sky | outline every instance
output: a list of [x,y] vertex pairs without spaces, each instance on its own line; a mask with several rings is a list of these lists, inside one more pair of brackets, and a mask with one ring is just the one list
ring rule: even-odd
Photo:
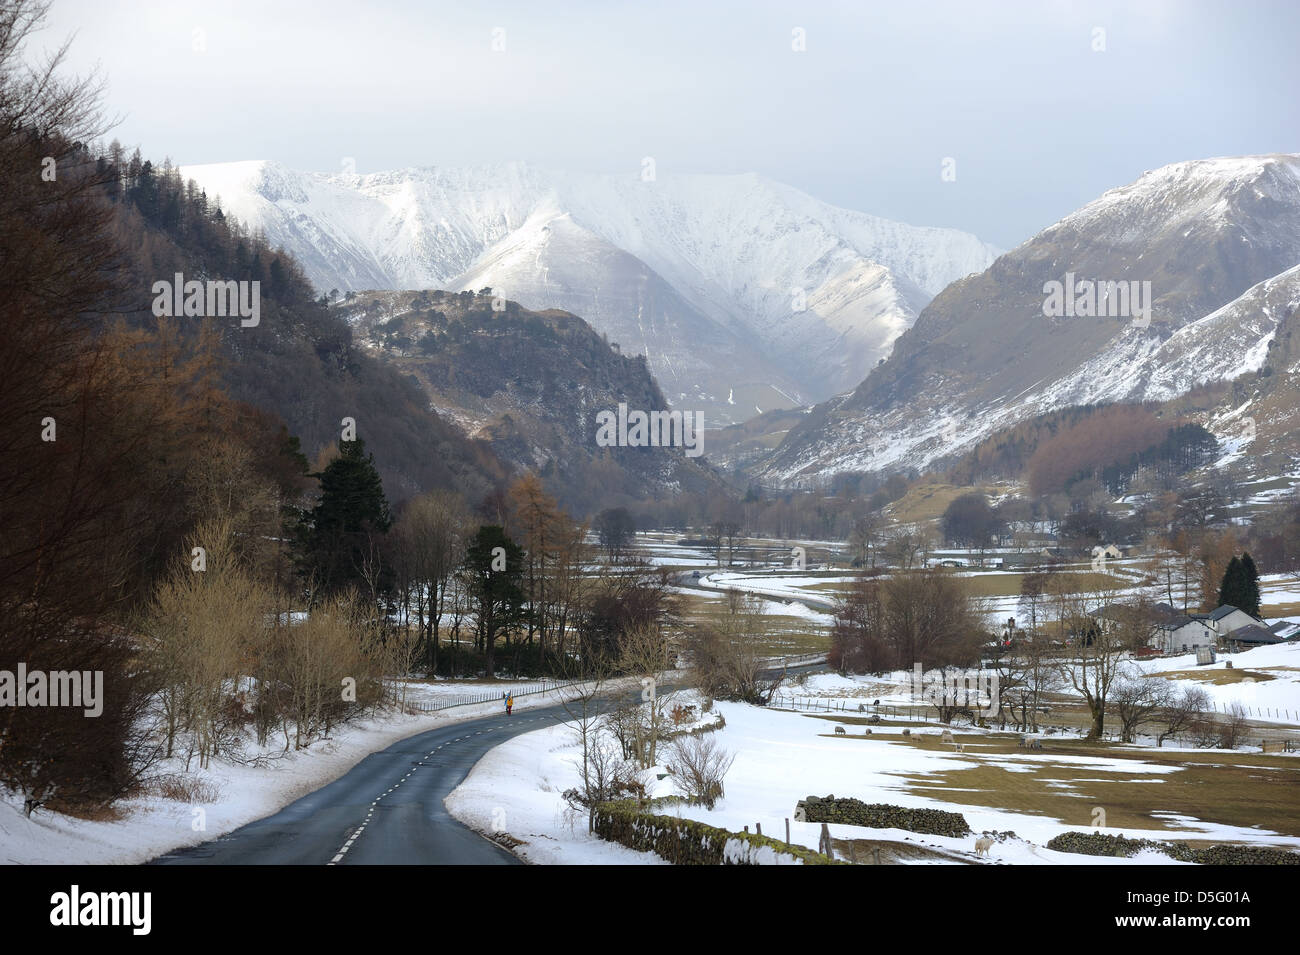
[[181,165],[264,158],[303,170],[342,171],[349,158],[360,173],[416,166],[479,165],[521,160],[546,168],[639,176],[644,158],[653,157],[657,174],[754,172],[791,185],[829,203],[910,223],[963,229],[1005,249],[1013,247],[1094,197],[1169,162],[1228,155],[1300,152],[1300,2],[1251,0],[1103,3],[1050,0],[718,2],[498,2],[449,4],[424,0],[225,0],[56,0],[33,52],[74,35],[67,63],[75,74],[98,68],[107,80],[106,112],[121,119],[111,135],[148,157]]

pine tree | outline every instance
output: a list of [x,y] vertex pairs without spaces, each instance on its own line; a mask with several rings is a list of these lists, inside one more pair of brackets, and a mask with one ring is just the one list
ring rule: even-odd
[[1259,587],[1259,575],[1257,567],[1250,554],[1246,552],[1242,556],[1241,562],[1245,576],[1244,603],[1236,605],[1241,609],[1255,616],[1259,616],[1261,599]]
[[349,586],[355,586],[376,598],[390,588],[392,573],[386,566],[379,545],[392,524],[391,514],[373,456],[367,453],[362,438],[343,443],[341,454],[319,473],[321,498],[311,513],[300,542],[300,561],[304,574],[313,578],[321,593],[335,593]]
[[1223,576],[1219,590],[1217,606],[1229,605],[1241,609],[1246,609],[1244,602],[1248,600],[1248,577],[1241,560],[1237,556],[1233,556],[1229,562]]

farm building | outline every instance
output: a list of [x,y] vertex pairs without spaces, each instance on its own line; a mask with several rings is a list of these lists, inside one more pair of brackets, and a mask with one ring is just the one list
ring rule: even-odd
[[1214,647],[1217,642],[1217,634],[1207,621],[1180,614],[1169,617],[1156,624],[1152,629],[1151,644],[1165,653],[1174,653],[1187,652],[1202,647]]

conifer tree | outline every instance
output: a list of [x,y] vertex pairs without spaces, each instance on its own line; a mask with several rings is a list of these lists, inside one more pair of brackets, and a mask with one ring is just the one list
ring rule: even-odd
[[1229,562],[1225,570],[1219,590],[1217,606],[1229,605],[1241,609],[1246,609],[1244,602],[1248,600],[1248,576],[1240,558],[1233,556]]
[[317,590],[326,594],[338,592],[352,585],[376,597],[390,589],[392,574],[383,564],[383,554],[379,545],[392,524],[391,513],[372,454],[366,453],[363,439],[341,442],[341,454],[319,473],[321,498],[310,514],[300,540],[300,562],[304,575],[311,577]]
[[1250,554],[1246,552],[1242,556],[1241,562],[1245,577],[1245,584],[1243,595],[1244,603],[1238,604],[1239,608],[1255,616],[1259,616],[1260,607],[1259,572]]

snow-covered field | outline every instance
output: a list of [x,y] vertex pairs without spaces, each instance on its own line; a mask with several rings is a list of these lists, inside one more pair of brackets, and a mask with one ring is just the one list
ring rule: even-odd
[[[1279,723],[1300,724],[1300,640],[1285,643],[1261,646],[1235,654],[1219,653],[1215,663],[1198,667],[1195,654],[1145,660],[1135,664],[1146,674],[1161,674],[1176,671],[1192,671],[1195,676],[1166,677],[1181,686],[1197,686],[1205,691],[1220,712],[1237,703],[1247,708],[1251,717]],[[1259,675],[1228,682],[1214,682],[1228,675],[1230,662],[1233,669]]]
[[[1061,768],[1063,778],[1046,782],[1051,790],[1069,793],[1086,780],[1071,777],[1083,768],[1096,781],[1160,783],[1183,772],[1181,765],[1142,757],[1142,747],[1126,747],[1114,757],[1040,752],[956,752],[947,748],[923,748],[904,738],[899,727],[877,727],[867,739],[856,726],[849,728],[850,739],[833,736],[833,722],[799,713],[721,702],[716,705],[727,725],[712,736],[736,758],[725,780],[725,797],[713,810],[678,804],[658,810],[735,831],[761,824],[764,833],[781,837],[788,818],[792,841],[816,849],[821,825],[794,822],[795,803],[807,796],[833,793],[872,802],[962,812],[974,831],[1014,831],[1018,837],[994,844],[989,859],[1003,863],[1086,865],[1177,864],[1160,853],[1145,852],[1126,860],[1048,851],[1043,845],[1061,832],[1088,830],[1090,816],[1066,821],[1042,813],[969,805],[913,791],[908,779],[943,778],[938,774],[990,764],[1010,772],[1031,773]],[[579,750],[572,730],[559,726],[526,734],[492,750],[448,800],[448,808],[459,818],[481,829],[504,831],[525,843],[516,850],[528,861],[560,864],[655,862],[655,857],[613,846],[587,834],[585,819],[569,812],[560,793],[577,784]],[[1300,848],[1300,839],[1257,826],[1223,825],[1168,811],[1157,814],[1170,829],[1102,828],[1103,833],[1158,840],[1199,839]],[[913,862],[974,862],[974,837],[946,838],[897,830],[831,825],[833,837],[884,840],[939,850],[941,854]],[[905,695],[886,680],[819,674],[797,692],[855,703],[875,699],[904,701]],[[1300,647],[1285,647],[1257,662],[1287,666],[1300,662]],[[987,732],[954,726],[954,737],[973,741]],[[917,725],[915,734],[940,734],[940,727]],[[1300,696],[1295,682],[1289,682],[1292,706]],[[1165,755],[1181,751],[1166,744]]]

